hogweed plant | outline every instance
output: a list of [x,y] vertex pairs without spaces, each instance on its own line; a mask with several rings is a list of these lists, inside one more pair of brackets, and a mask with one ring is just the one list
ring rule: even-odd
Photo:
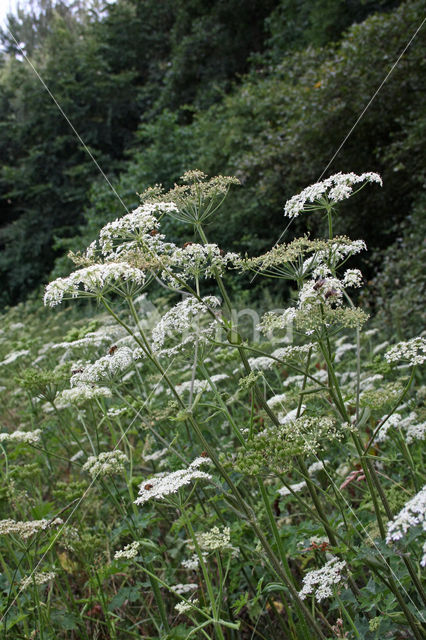
[[[426,563],[425,485],[420,461],[426,421],[419,366],[426,360],[426,339],[421,336],[394,346],[378,342],[377,329],[365,328],[369,316],[351,300],[364,281],[360,271],[350,266],[351,257],[367,249],[363,240],[333,235],[333,222],[345,200],[369,183],[382,183],[377,173],[337,174],[302,191],[285,205],[285,216],[325,215],[329,236],[322,238],[301,237],[252,259],[225,251],[207,239],[206,224],[216,215],[235,179],[221,176],[211,179],[193,170],[169,193],[156,186],[141,195],[141,205],[134,211],[106,225],[84,254],[72,256],[78,270],[47,285],[44,304],[53,308],[70,299],[92,299],[101,310],[86,326],[61,318],[69,332],[53,342],[51,334],[35,336],[4,355],[0,369],[5,378],[5,427],[11,423],[15,405],[30,402],[19,425],[0,434],[6,509],[0,528],[3,601],[1,628],[5,638],[196,638],[239,639],[424,638],[426,601],[420,572]],[[236,271],[240,277],[278,278],[292,282],[294,297],[286,309],[264,312],[251,336],[243,330],[226,285]],[[162,234],[162,221],[170,215],[199,237],[178,247]],[[147,288],[160,281],[176,302],[161,314],[147,299]],[[19,384],[18,392],[11,389],[11,370]],[[12,321],[2,342],[17,329]]]

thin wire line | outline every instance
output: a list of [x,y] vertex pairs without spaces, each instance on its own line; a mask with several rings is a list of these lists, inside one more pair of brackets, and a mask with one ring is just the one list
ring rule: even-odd
[[[344,145],[355,129],[388,79],[415,38],[423,26],[426,20],[426,18],[424,18],[420,25],[416,30],[391,68],[371,98],[358,117],[334,154],[316,181],[320,181],[323,176],[341,150]],[[294,217],[281,234],[273,246],[276,247],[288,229],[290,225],[294,220]],[[257,274],[256,273],[251,282],[253,281]]]
[[321,174],[317,180],[318,183],[321,179],[336,157],[354,130],[387,80],[398,64],[404,54],[422,27],[426,20],[425,17],[422,22],[413,35],[381,83],[351,128],[334,154]]
[[[39,567],[72,517],[75,512],[81,504],[101,473],[100,470],[94,477],[89,485],[65,521],[62,525],[44,553],[30,574],[27,579],[28,580],[32,577]],[[143,409],[158,387],[175,360],[173,359],[151,392],[148,396],[145,401],[115,445],[112,451],[115,451],[120,443],[126,435],[135,421],[140,415]],[[4,620],[10,610],[17,600],[24,588],[25,587],[21,587],[13,600],[0,619],[0,624]]]
[[9,32],[20,52],[35,74],[55,104],[62,115],[85,150],[88,154],[95,165],[127,213],[129,212],[129,210],[106,175],[93,155],[70,120],[49,88],[43,79],[21,47],[13,33],[11,31],[9,27],[7,28]]

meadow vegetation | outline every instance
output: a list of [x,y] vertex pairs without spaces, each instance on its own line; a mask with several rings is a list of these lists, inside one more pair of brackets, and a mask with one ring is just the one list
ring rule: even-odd
[[425,637],[426,491],[423,457],[426,421],[424,301],[424,143],[425,137],[423,3],[419,0],[244,0],[72,0],[31,0],[9,17],[0,33],[0,633],[3,640],[200,640],[421,640]]
[[[420,573],[425,564],[425,493],[422,452],[425,429],[425,390],[420,371],[426,357],[425,337],[390,342],[356,300],[364,277],[351,261],[367,248],[363,240],[333,233],[349,201],[384,187],[378,173],[336,174],[290,198],[281,214],[287,220],[315,218],[325,232],[315,237],[304,235],[254,257],[224,251],[207,236],[210,219],[221,220],[228,190],[237,189],[237,179],[189,170],[172,190],[147,189],[137,209],[105,225],[85,252],[71,254],[75,271],[46,285],[43,310],[34,302],[19,305],[4,314],[1,341],[2,428],[0,446],[2,519],[0,523],[1,623],[3,638],[149,638],[156,639],[213,638],[322,639],[343,638],[399,640],[424,637],[424,592]],[[248,323],[229,285],[234,278],[291,284],[292,300],[252,308]],[[163,232],[170,218],[191,238],[182,245],[170,241]]]

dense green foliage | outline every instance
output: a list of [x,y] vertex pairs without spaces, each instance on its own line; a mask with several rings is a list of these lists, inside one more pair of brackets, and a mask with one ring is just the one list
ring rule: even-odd
[[[267,640],[423,640],[425,594],[420,569],[426,565],[425,526],[426,489],[422,461],[426,431],[425,388],[421,365],[426,363],[426,337],[399,342],[371,324],[365,311],[351,301],[353,291],[362,286],[362,272],[347,267],[347,258],[366,249],[363,241],[333,235],[333,229],[351,201],[360,203],[359,186],[372,194],[382,182],[377,174],[333,176],[303,203],[300,195],[285,214],[299,216],[301,223],[327,216],[327,234],[309,238],[303,236],[250,260],[206,242],[204,224],[212,213],[226,225],[227,211],[221,207],[233,180],[222,177],[208,180],[200,172],[187,172],[185,185],[151,198],[131,213],[105,226],[85,255],[75,256],[76,268],[70,276],[48,283],[43,302],[20,304],[3,314],[0,335],[0,626],[2,639],[85,640]],[[255,272],[268,292],[272,276],[295,285],[297,299],[287,304],[282,297],[257,299],[257,307],[247,308],[247,300],[227,286],[237,274],[246,284]],[[168,241],[169,216],[185,241],[183,248]],[[168,285],[167,300],[152,297],[154,278]],[[407,235],[400,263],[405,264],[413,240]]]
[[[280,211],[286,198],[301,186],[318,178],[420,23],[422,2],[319,0],[313,3],[288,0],[191,2],[122,0],[112,3],[38,1],[33,10],[21,10],[3,31],[0,77],[0,206],[0,275],[4,284],[1,301],[5,305],[23,298],[43,280],[66,249],[82,247],[104,223],[137,203],[136,192],[159,181],[169,187],[189,165],[212,173],[231,173],[239,176],[245,187],[230,198],[227,227],[213,224],[216,237],[229,249],[238,238],[247,250],[256,251],[276,241],[284,229]],[[364,236],[371,247],[381,249],[391,244],[397,233],[396,225],[407,220],[422,185],[421,154],[425,120],[422,106],[425,58],[421,38],[416,38],[328,170],[379,170],[390,185],[386,193],[367,198],[361,217],[350,209],[340,228]],[[11,34],[25,44],[24,50],[78,133],[79,140],[17,47]],[[83,140],[124,202],[119,200],[82,145]],[[65,268],[59,260],[56,273]]]
[[[141,637],[152,640],[334,640],[423,640],[425,595],[420,570],[426,566],[423,453],[426,434],[425,391],[420,365],[426,362],[424,327],[424,217],[425,50],[419,29],[423,15],[422,0],[71,0],[29,0],[0,32],[0,275],[0,441],[0,636],[6,640],[118,640]],[[45,309],[41,308],[41,285],[57,277],[45,289]]]

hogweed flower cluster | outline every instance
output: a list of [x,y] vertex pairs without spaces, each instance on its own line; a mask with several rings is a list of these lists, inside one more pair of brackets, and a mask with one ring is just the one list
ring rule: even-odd
[[198,604],[198,599],[194,599],[189,602],[180,602],[175,605],[175,608],[178,612],[181,615],[191,610],[194,606]]
[[[212,322],[206,327],[201,327],[198,322],[200,317],[209,313],[209,309],[214,309],[220,306],[220,301],[215,296],[206,296],[201,301],[194,297],[189,296],[177,304],[165,314],[154,328],[152,332],[152,348],[154,352],[162,352],[171,355],[178,352],[188,342],[193,344],[195,334],[200,339],[205,338],[211,334],[213,329]],[[180,336],[180,341],[172,347],[166,350],[162,350],[168,336]]]
[[198,587],[198,585],[194,583],[190,583],[182,584],[184,583],[179,583],[173,587],[173,590],[176,594],[181,595],[195,591]]
[[307,485],[305,480],[300,482],[289,485],[289,488],[285,486],[279,489],[278,492],[282,497],[289,496],[287,495],[292,495],[293,491],[295,493],[302,491]]
[[399,513],[387,525],[388,530],[386,538],[387,544],[400,541],[407,533],[411,528],[419,526],[426,532],[426,484],[414,497],[410,499]]
[[284,210],[286,216],[292,218],[298,216],[301,212],[318,208],[318,205],[312,204],[325,199],[330,203],[337,203],[350,197],[353,192],[353,186],[360,183],[375,182],[382,186],[382,181],[379,175],[373,172],[367,172],[360,175],[353,173],[349,173],[343,174],[340,172],[322,181],[311,185],[298,194],[292,197],[286,204]]
[[[235,253],[225,253],[215,244],[209,244],[187,243],[183,247],[174,249],[169,258],[167,265],[168,269],[162,272],[162,278],[172,286],[177,286],[191,279],[202,278],[209,278],[215,275],[222,275],[227,268],[238,265],[241,260],[240,256]],[[174,270],[177,272],[178,278],[175,277]]]
[[81,403],[103,397],[112,397],[112,390],[108,387],[101,387],[91,386],[87,384],[79,384],[78,386],[68,389],[63,390],[57,397],[55,403],[57,407],[61,409],[69,407],[71,405],[75,405],[79,406]]
[[210,531],[203,533],[197,534],[197,541],[201,549],[205,551],[225,550],[230,548],[230,527],[223,527],[222,533],[216,525]]
[[92,364],[84,367],[83,370],[76,373],[72,376],[70,381],[72,387],[78,386],[82,383],[92,383],[111,378],[124,371],[132,365],[134,358],[134,352],[128,347],[124,346],[118,348],[112,353],[101,358]]
[[157,216],[167,213],[177,212],[177,208],[175,204],[171,202],[159,202],[155,203],[145,203],[130,213],[104,226],[101,231],[99,237],[99,242],[103,255],[110,255],[114,250],[114,246],[117,241],[123,242],[123,240],[134,240],[151,249],[156,252],[159,250],[159,240],[157,231],[159,226],[159,221]]
[[8,519],[0,521],[0,535],[16,535],[25,540],[30,537],[39,533],[62,525],[64,521],[60,518],[56,518],[52,520],[44,519],[28,521],[16,521],[12,519]]
[[199,565],[199,559],[197,553],[193,554],[191,558],[182,561],[181,565],[185,568],[189,570],[196,571]]
[[61,303],[64,299],[91,296],[99,296],[108,287],[121,284],[124,282],[133,283],[139,286],[143,285],[146,278],[145,273],[141,270],[132,266],[126,262],[96,264],[77,270],[65,278],[59,278],[47,285],[44,297],[44,304],[53,307]]
[[20,443],[24,443],[28,444],[33,445],[39,444],[40,440],[41,429],[35,429],[34,431],[28,432],[17,430],[11,433],[0,433],[0,443],[7,442]]
[[93,478],[115,475],[123,471],[128,460],[127,456],[121,451],[116,449],[110,452],[103,452],[96,456],[90,456],[82,467],[83,471],[88,471]]
[[324,598],[332,597],[335,585],[339,584],[343,579],[342,572],[346,566],[346,561],[339,561],[337,557],[333,557],[321,569],[310,571],[303,579],[303,587],[298,596],[303,600],[309,595],[313,594],[317,602],[321,602]]
[[423,364],[426,360],[426,339],[420,336],[404,342],[401,342],[394,346],[385,354],[385,358],[389,364],[402,360],[406,360],[412,365]]
[[[261,256],[242,260],[240,265],[244,269],[252,269],[268,276],[279,277],[290,280],[312,276],[317,276],[322,273],[328,274],[333,272],[351,256],[355,255],[366,249],[366,243],[362,240],[352,240],[345,236],[338,236],[328,240],[312,239],[305,237],[298,238],[287,244],[278,245]],[[305,258],[306,254],[310,256]]]
[[56,577],[56,572],[52,571],[48,572],[37,572],[30,575],[22,579],[20,584],[23,591],[32,585],[40,586],[49,582]]
[[28,349],[24,349],[22,350],[21,350],[9,353],[7,357],[2,361],[0,362],[0,366],[5,366],[10,364],[21,358],[30,354],[30,352]]
[[140,485],[138,498],[134,502],[138,505],[142,505],[151,499],[155,499],[160,500],[171,494],[177,493],[180,488],[198,479],[208,480],[213,479],[211,475],[198,469],[201,465],[211,463],[210,459],[206,457],[198,457],[187,468],[170,473],[150,478],[145,481]]
[[126,546],[121,550],[115,552],[114,557],[115,560],[122,559],[131,559],[135,558],[138,554],[140,545],[140,541],[134,541],[134,542]]

